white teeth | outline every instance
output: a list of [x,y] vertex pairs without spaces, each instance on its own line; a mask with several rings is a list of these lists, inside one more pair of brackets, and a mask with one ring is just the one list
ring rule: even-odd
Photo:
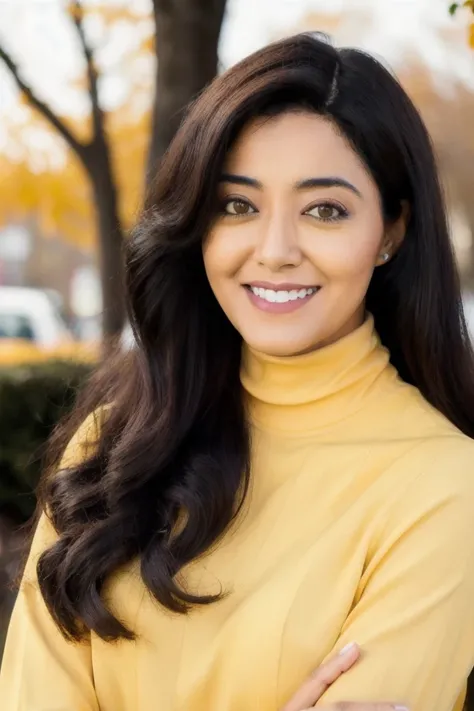
[[251,291],[260,298],[271,303],[285,303],[289,301],[293,301],[298,299],[302,299],[316,292],[317,288],[303,288],[299,290],[293,290],[289,291],[285,290],[273,290],[250,286]]

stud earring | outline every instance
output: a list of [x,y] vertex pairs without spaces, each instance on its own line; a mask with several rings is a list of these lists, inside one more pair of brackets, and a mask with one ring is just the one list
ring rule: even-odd
[[381,255],[383,262],[387,262],[389,258],[389,253],[383,253],[385,254]]

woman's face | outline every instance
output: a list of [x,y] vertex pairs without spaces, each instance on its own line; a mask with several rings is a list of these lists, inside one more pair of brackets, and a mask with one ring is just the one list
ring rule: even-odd
[[307,352],[329,344],[348,334],[363,322],[365,296],[375,267],[384,263],[384,254],[392,255],[405,230],[402,224],[384,225],[378,188],[355,152],[329,121],[315,114],[294,112],[252,122],[242,133],[227,157],[219,187],[219,212],[203,246],[204,263],[210,285],[224,312],[249,346],[266,354],[284,356]]

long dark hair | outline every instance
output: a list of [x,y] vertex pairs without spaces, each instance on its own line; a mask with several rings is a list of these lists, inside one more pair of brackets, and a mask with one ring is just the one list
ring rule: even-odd
[[367,295],[367,308],[373,313],[378,332],[402,378],[418,387],[426,399],[467,435],[474,438],[474,396],[473,359],[461,304],[460,290],[432,148],[424,126],[414,106],[391,73],[369,55],[354,49],[336,49],[318,37],[303,33],[261,49],[215,80],[190,108],[163,161],[141,217],[126,247],[126,273],[129,316],[138,346],[125,355],[108,361],[94,376],[70,418],[57,431],[53,460],[57,468],[64,446],[88,412],[104,413],[95,446],[80,463],[45,477],[39,507],[48,511],[59,540],[42,554],[38,566],[39,584],[48,608],[64,634],[77,640],[89,629],[107,640],[134,636],[108,609],[100,594],[105,581],[121,566],[139,559],[143,582],[162,606],[183,614],[191,605],[211,603],[216,597],[196,597],[179,579],[185,565],[210,549],[232,523],[246,494],[250,473],[250,438],[239,376],[241,339],[222,312],[211,291],[203,267],[202,244],[216,213],[216,188],[226,154],[245,124],[255,117],[298,108],[323,115],[335,124],[364,162],[379,187],[386,220],[398,218],[404,199],[411,206],[407,235],[394,261],[376,270]]

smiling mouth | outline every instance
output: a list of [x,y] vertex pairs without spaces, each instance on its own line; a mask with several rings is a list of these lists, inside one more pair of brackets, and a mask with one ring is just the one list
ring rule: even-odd
[[307,300],[311,296],[315,294],[322,287],[304,287],[288,289],[275,288],[273,289],[250,285],[244,285],[246,289],[255,296],[268,303],[278,303],[282,304],[291,302],[295,302]]
[[298,285],[287,284],[279,286],[263,283],[261,283],[243,285],[246,292],[252,305],[261,311],[271,314],[288,314],[302,308],[306,304],[320,291],[321,287],[319,286],[306,287]]

